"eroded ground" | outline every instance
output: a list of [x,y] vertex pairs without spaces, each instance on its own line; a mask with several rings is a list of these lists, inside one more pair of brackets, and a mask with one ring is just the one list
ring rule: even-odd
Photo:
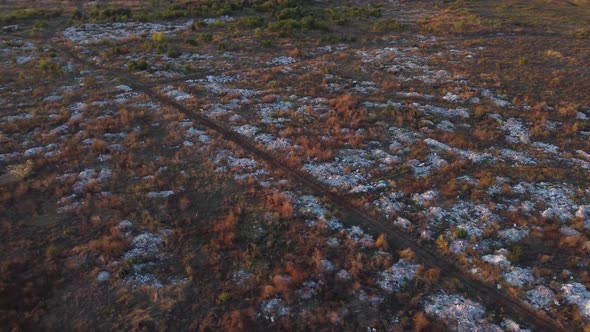
[[[510,20],[479,18],[454,2],[446,9],[433,2],[329,3],[235,6],[164,19],[143,13],[141,21],[129,17],[92,16],[92,7],[78,8],[70,20],[56,18],[41,26],[28,21],[2,35],[0,140],[2,248],[0,319],[6,327],[60,329],[315,329],[438,330],[437,321],[452,330],[537,330],[536,316],[555,324],[583,330],[590,321],[589,263],[590,207],[590,106],[587,39],[576,29],[562,33],[511,25]],[[530,311],[526,316],[510,316],[510,302],[490,307],[489,296],[463,284],[472,277]],[[348,215],[357,210],[413,242],[409,249]],[[447,272],[445,264],[456,264],[465,275]],[[426,258],[431,251],[443,260]]]

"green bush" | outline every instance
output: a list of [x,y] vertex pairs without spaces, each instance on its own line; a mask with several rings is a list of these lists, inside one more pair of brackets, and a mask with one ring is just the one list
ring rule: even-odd
[[175,49],[171,50],[169,50],[167,54],[168,57],[173,58],[178,58],[181,54],[181,52],[179,50]]
[[277,33],[282,37],[290,36],[294,34],[297,30],[301,28],[301,26],[299,22],[293,19],[285,19],[287,20],[282,20],[274,22],[269,22],[266,29],[270,32]]
[[57,248],[55,246],[51,246],[46,249],[46,257],[50,259],[56,257],[58,254],[59,253]]
[[134,60],[130,60],[127,64],[128,70],[132,72],[137,71],[143,71],[148,69],[150,67],[145,59],[142,59],[138,61]]
[[209,43],[213,41],[213,35],[210,33],[201,33],[200,35],[199,33],[199,38],[202,42],[207,43]]
[[455,237],[456,238],[460,239],[464,239],[467,238],[468,234],[468,233],[465,229],[461,228],[457,228],[454,233]]
[[385,32],[398,31],[403,29],[403,25],[394,19],[388,18],[389,19],[384,19],[374,23],[373,27],[373,31],[378,32]]
[[53,10],[31,9],[23,9],[14,11],[7,15],[2,15],[0,18],[0,22],[7,23],[23,20],[36,19],[53,18],[61,16],[62,12],[59,10]]

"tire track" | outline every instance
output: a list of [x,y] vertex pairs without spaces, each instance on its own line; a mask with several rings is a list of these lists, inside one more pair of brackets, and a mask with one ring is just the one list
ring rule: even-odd
[[506,292],[483,282],[464,270],[449,257],[442,254],[431,244],[424,245],[417,242],[415,238],[394,228],[372,216],[368,209],[353,205],[348,199],[337,193],[302,170],[289,167],[283,162],[284,157],[268,151],[260,149],[250,140],[225,125],[212,120],[198,111],[172,99],[148,85],[139,82],[138,78],[123,72],[100,66],[83,59],[52,40],[48,42],[58,51],[80,65],[91,68],[113,78],[123,79],[127,85],[140,92],[144,93],[162,104],[175,108],[189,118],[205,127],[218,133],[223,139],[234,143],[255,158],[264,163],[270,168],[281,171],[287,177],[306,188],[310,193],[328,200],[331,204],[339,209],[343,216],[342,221],[350,225],[362,226],[374,234],[385,234],[390,244],[398,249],[410,248],[422,264],[428,268],[439,268],[442,277],[451,279],[455,278],[461,282],[462,290],[470,297],[477,300],[486,306],[488,310],[497,311],[521,322],[528,327],[538,331],[564,331],[573,329],[551,319],[541,312],[534,310],[527,304]]

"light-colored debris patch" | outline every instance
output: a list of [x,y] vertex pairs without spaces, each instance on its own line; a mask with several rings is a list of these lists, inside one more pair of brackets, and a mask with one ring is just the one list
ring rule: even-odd
[[534,142],[533,141],[532,146],[541,151],[548,154],[558,155],[559,153],[559,147],[556,146],[551,144],[540,142]]
[[413,103],[412,106],[424,113],[427,114],[450,118],[457,118],[455,117],[464,118],[470,118],[470,112],[468,109],[462,108],[451,109],[439,106],[429,105],[422,105],[418,103]]
[[97,43],[103,40],[119,41],[125,39],[136,37],[151,39],[154,33],[161,32],[167,35],[172,35],[182,30],[188,29],[193,24],[193,20],[180,24],[173,24],[147,23],[139,22],[117,23],[94,24],[94,23],[83,24],[79,26],[74,26],[66,28],[62,34],[65,38],[77,44],[86,45]]
[[187,92],[178,90],[172,86],[167,86],[162,89],[162,90],[167,96],[179,101],[187,100],[193,97],[188,93]]
[[287,149],[292,146],[291,145],[291,141],[289,139],[283,138],[276,138],[272,135],[263,133],[264,134],[259,134],[255,136],[255,141],[262,144],[267,148],[271,150],[278,150]]
[[484,153],[473,151],[465,150],[457,148],[452,147],[446,144],[431,138],[424,139],[424,141],[429,147],[439,149],[443,151],[456,154],[460,156],[465,159],[469,160],[474,163],[479,163],[494,160],[494,157],[489,153]]
[[500,238],[505,240],[509,242],[517,242],[529,235],[529,231],[525,229],[509,228],[510,229],[506,229],[498,231],[497,233]]
[[219,22],[224,23],[231,22],[235,21],[235,18],[232,17],[227,15],[223,15],[225,16],[221,16],[213,18],[206,18],[202,20],[203,23],[207,25],[213,25],[218,23]]
[[277,318],[289,315],[291,309],[286,305],[282,299],[278,298],[274,298],[264,301],[261,305],[261,316],[268,321],[275,322]]
[[560,290],[565,299],[570,303],[577,305],[581,315],[587,319],[590,319],[590,293],[583,284],[579,283],[570,283],[562,286]]
[[508,101],[495,97],[490,97],[491,101],[498,107],[505,108],[507,108],[511,106],[511,103]]
[[348,235],[351,240],[361,248],[374,248],[374,240],[372,236],[368,234],[364,233],[364,232],[359,226],[353,226],[343,231]]
[[388,219],[394,216],[399,212],[402,211],[405,206],[405,204],[400,200],[405,196],[403,192],[385,192],[380,194],[380,198],[371,204],[383,212]]
[[246,283],[252,276],[252,274],[243,269],[239,269],[241,270],[235,271],[232,275],[232,281],[237,284],[242,285]]
[[196,137],[199,141],[203,143],[207,143],[209,142],[211,138],[210,137],[205,131],[197,129],[191,127],[185,131],[184,136],[187,138],[191,138]]
[[242,135],[249,137],[247,138],[252,138],[255,136],[259,129],[258,128],[254,126],[249,124],[244,124],[246,125],[232,127],[235,131]]
[[449,209],[445,209],[438,207],[431,207],[424,213],[428,219],[440,222],[445,222],[465,230],[471,238],[471,236],[481,237],[485,228],[491,223],[498,222],[501,218],[494,213],[484,204],[474,204],[468,201],[460,200]]
[[319,292],[319,284],[316,282],[311,280],[303,283],[302,287],[296,291],[298,298],[304,300],[308,300],[313,298],[317,296]]
[[309,195],[304,195],[297,198],[296,202],[297,210],[301,215],[306,216],[314,217],[316,218],[323,219],[325,214],[329,211],[313,196]]
[[458,240],[454,240],[449,246],[449,250],[454,253],[457,254],[458,254],[465,251],[469,246],[469,242],[467,240],[457,239]]
[[410,167],[414,175],[418,177],[425,177],[431,174],[432,172],[448,165],[448,162],[436,153],[430,153],[427,157],[425,161],[421,161],[416,159],[410,159],[404,164]]
[[156,234],[147,232],[138,235],[131,240],[132,249],[124,254],[123,259],[138,258],[148,258],[148,259],[157,257],[160,253],[160,250],[163,242],[163,238],[166,232],[161,232],[161,234]]
[[372,166],[374,162],[367,159],[367,155],[365,151],[361,150],[341,150],[335,158],[333,162],[319,163],[308,163],[303,166],[303,170],[308,172],[319,180],[333,187],[349,190],[361,184],[365,184],[368,180],[368,175],[362,170]]
[[434,190],[429,190],[421,194],[416,193],[412,195],[412,201],[416,204],[422,206],[424,206],[428,203],[435,200],[438,196],[439,195],[438,191]]
[[532,157],[527,153],[529,152],[521,152],[510,149],[500,149],[499,152],[501,158],[505,158],[510,160],[512,161],[517,165],[536,165],[537,163],[536,159]]
[[291,57],[285,56],[281,56],[276,58],[275,58],[267,62],[266,63],[267,66],[272,66],[287,65],[292,64],[297,62],[299,61]]
[[171,190],[167,190],[165,191],[153,192],[149,192],[147,193],[147,197],[150,198],[158,199],[167,198],[172,196],[175,195],[175,192]]
[[[329,273],[335,271],[335,264],[330,261],[326,259],[321,259],[320,262],[320,267],[321,271],[325,273]],[[329,245],[327,246],[333,247],[334,243],[332,242],[330,243],[326,243]],[[330,238],[330,239],[335,240],[337,241],[338,240],[334,238]]]
[[522,327],[517,323],[510,319],[506,318],[501,324],[501,326],[505,331],[510,332],[529,332],[531,331]]
[[420,265],[413,264],[403,259],[401,259],[389,269],[380,273],[380,278],[377,282],[380,288],[384,290],[389,293],[401,291],[400,290],[404,287],[408,281],[412,280],[415,276],[415,274]]
[[441,294],[428,297],[425,302],[424,307],[426,314],[433,316],[444,321],[451,330],[464,332],[471,331],[480,331],[485,324],[482,320],[485,314],[485,308],[481,304],[465,298],[459,295],[451,295]]
[[526,292],[527,299],[535,309],[548,309],[556,295],[551,289],[543,285],[539,285],[534,288]]
[[511,143],[516,144],[520,143],[525,144],[530,144],[530,135],[529,131],[522,122],[522,121],[515,118],[510,118],[506,121],[505,121],[501,127],[501,129],[508,132],[508,136],[506,136],[506,140]]
[[511,267],[510,270],[503,273],[503,276],[506,282],[513,286],[518,287],[522,287],[527,284],[533,282],[535,279],[530,269],[526,268],[515,267]]
[[484,262],[501,267],[506,268],[510,267],[510,263],[504,255],[498,254],[488,254],[490,255],[485,255],[481,257]]
[[101,271],[97,276],[97,281],[101,283],[108,281],[111,277],[111,276],[110,272],[106,271]]

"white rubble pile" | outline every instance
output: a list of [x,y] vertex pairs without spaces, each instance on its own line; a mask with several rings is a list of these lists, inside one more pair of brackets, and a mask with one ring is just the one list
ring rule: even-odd
[[561,290],[563,297],[570,303],[577,305],[581,315],[586,319],[590,319],[590,293],[583,284],[579,283],[570,283],[562,285]]
[[481,258],[484,262],[504,268],[506,268],[510,267],[510,263],[506,257],[507,256],[505,256],[501,254],[489,254],[481,257]]
[[401,291],[400,290],[404,287],[408,281],[414,279],[416,272],[420,265],[416,264],[412,264],[404,259],[401,259],[389,269],[380,273],[380,278],[377,282],[380,288],[384,290],[389,293]]
[[559,147],[555,146],[556,145],[540,142],[534,142],[533,141],[532,146],[541,151],[548,154],[559,155]]
[[[124,280],[130,284],[136,286],[147,285],[156,288],[160,288],[164,287],[164,282],[155,276],[154,272],[165,263],[171,255],[162,251],[163,244],[165,238],[173,232],[168,229],[164,229],[157,233],[145,232],[138,235],[131,239],[131,249],[122,255],[123,260],[130,264],[130,269],[129,274],[124,277]],[[125,229],[131,229],[126,236],[131,236],[133,225],[129,222],[124,225]],[[169,278],[168,282],[174,282],[173,278]],[[124,221],[119,224],[120,229],[125,221]]]
[[510,118],[505,121],[501,127],[502,130],[508,132],[508,136],[506,136],[506,140],[511,143],[516,144],[520,143],[525,144],[530,144],[530,133],[529,131],[522,122],[522,121],[515,118]]
[[273,103],[263,103],[256,106],[258,113],[261,118],[261,122],[265,124],[282,124],[291,121],[290,119],[282,117],[277,117],[276,112],[292,110],[294,106],[293,102],[280,100]]
[[254,140],[259,143],[263,144],[267,148],[271,150],[285,150],[290,148],[292,144],[290,140],[285,138],[276,138],[269,134],[262,133],[257,135]]
[[510,229],[506,229],[498,231],[497,234],[500,238],[505,240],[509,242],[517,242],[524,238],[528,236],[529,232],[529,231],[525,229],[509,228]]
[[297,210],[301,215],[314,217],[318,219],[324,219],[324,215],[329,211],[313,196],[309,195],[304,195],[297,198],[296,203]]
[[281,317],[289,315],[291,309],[286,305],[282,299],[278,298],[274,298],[264,301],[261,305],[261,316],[267,320],[273,322],[277,319]]
[[267,66],[272,66],[287,65],[292,64],[297,62],[299,61],[291,57],[285,56],[281,56],[276,58],[275,58],[267,62],[266,63]]
[[574,196],[575,191],[565,185],[542,182],[531,184],[525,182],[521,182],[512,187],[512,192],[521,195],[534,203],[538,207],[544,206],[545,208],[541,213],[541,215],[546,218],[556,218],[562,221],[566,221],[572,219],[577,211],[578,207],[571,198]]
[[422,105],[418,103],[411,104],[417,109],[426,114],[435,115],[447,118],[470,118],[470,111],[464,108],[460,108],[452,109],[439,106],[429,105]]
[[411,159],[407,161],[403,164],[410,167],[414,175],[418,177],[425,177],[432,173],[432,172],[448,165],[448,162],[436,153],[430,153],[427,157],[425,161],[421,161],[416,159]]
[[522,287],[527,284],[532,283],[535,279],[530,269],[526,268],[514,267],[510,267],[509,271],[503,272],[503,276],[506,282],[513,286],[518,287]]
[[431,220],[441,222],[445,222],[460,228],[466,230],[469,236],[481,237],[485,228],[491,223],[498,222],[501,218],[492,212],[485,204],[474,204],[468,201],[459,200],[449,210],[438,207],[430,207],[425,213],[426,217]]
[[542,285],[539,285],[534,288],[526,292],[526,295],[528,300],[535,309],[541,309],[545,310],[549,308],[554,299],[556,295],[552,290],[547,287]]
[[185,100],[193,98],[190,94],[184,91],[177,90],[175,87],[171,86],[167,86],[162,89],[162,90],[167,96],[172,98],[178,101],[182,101]]
[[305,300],[309,300],[317,296],[319,292],[319,284],[316,282],[312,280],[303,283],[302,287],[296,291],[296,293],[299,299]]
[[207,25],[213,25],[217,23],[218,22],[226,23],[235,21],[235,18],[232,17],[227,15],[223,15],[225,16],[221,16],[212,18],[206,18],[202,20],[203,23]]
[[320,163],[307,163],[302,168],[319,180],[329,185],[337,188],[350,190],[357,186],[368,182],[368,175],[362,170],[372,167],[374,161],[369,160],[366,152],[362,150],[354,150],[344,149],[339,152],[332,162]]
[[498,150],[499,154],[501,158],[506,158],[512,161],[517,165],[537,165],[537,160],[529,155],[528,152],[522,151],[523,152],[507,149],[502,149]]
[[171,190],[165,190],[167,191],[152,192],[148,192],[146,196],[149,198],[159,199],[171,197],[171,196],[175,195],[175,192]]
[[138,235],[131,240],[131,245],[132,249],[125,253],[123,256],[124,259],[137,258],[152,259],[158,257],[160,254],[160,250],[164,240],[164,238],[170,231],[163,231],[157,234],[147,232]]
[[378,200],[373,201],[371,204],[378,209],[382,211],[385,215],[388,220],[404,209],[405,205],[401,200],[405,196],[403,192],[382,192]]
[[433,316],[445,322],[448,328],[454,331],[463,332],[488,330],[484,328],[486,324],[483,319],[486,312],[485,308],[481,304],[465,298],[459,295],[451,295],[442,294],[430,296],[426,299],[424,305],[424,309],[427,315]]
[[491,161],[495,161],[495,159],[490,153],[486,153],[461,149],[452,147],[446,144],[431,138],[428,138],[423,140],[429,147],[439,149],[450,153],[454,153],[460,156],[465,159],[469,160],[474,163],[478,163]]
[[101,24],[89,23],[78,26],[67,27],[63,32],[63,36],[76,44],[87,45],[97,43],[103,40],[119,41],[127,38],[138,37],[151,39],[153,34],[158,32],[162,32],[166,35],[172,35],[182,30],[188,29],[193,24],[193,20],[180,24],[174,24],[168,23],[164,24],[156,23],[132,22],[124,23],[105,23]]
[[111,276],[110,272],[106,271],[101,271],[97,276],[97,281],[101,283],[108,281],[111,277]]
[[[364,232],[359,226],[353,226],[343,231],[351,240],[361,248],[374,248],[374,240],[372,236]],[[329,227],[333,229],[330,225]]]

